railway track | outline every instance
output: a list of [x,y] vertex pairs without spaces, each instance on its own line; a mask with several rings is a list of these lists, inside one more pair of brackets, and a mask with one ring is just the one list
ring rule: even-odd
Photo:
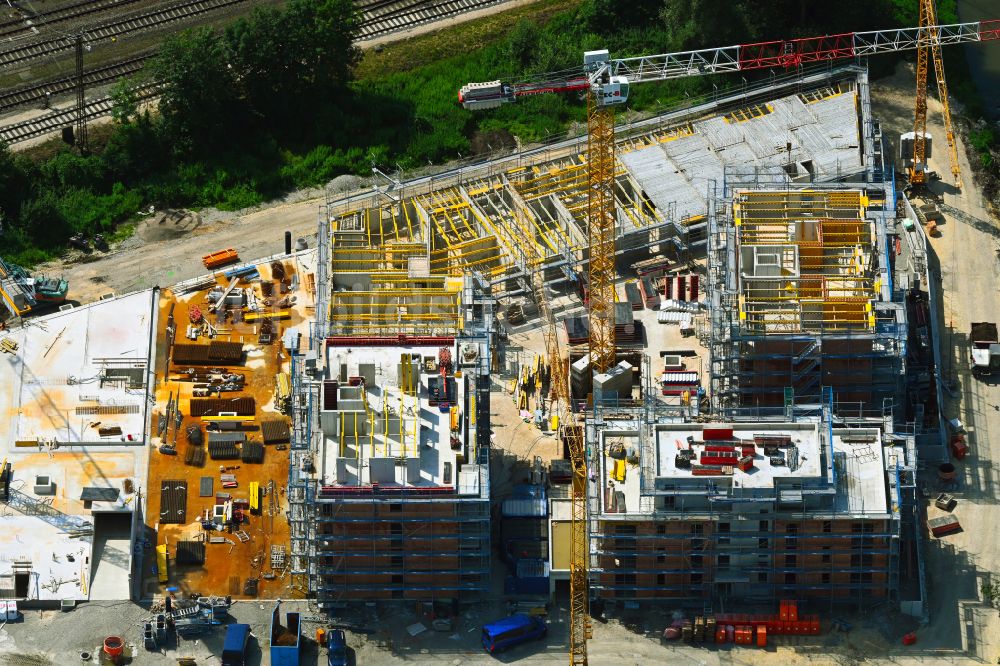
[[8,20],[0,21],[0,38],[9,39],[17,35],[30,33],[36,29],[114,10],[122,10],[143,0],[79,0],[49,11],[36,14],[32,16],[26,15],[21,18]]
[[[363,13],[363,20],[358,39],[362,41],[405,30],[427,23],[495,5],[503,4],[504,0],[378,0],[359,5]],[[64,111],[56,111],[30,120],[0,127],[0,139],[11,145],[56,131],[75,122],[75,107]],[[0,112],[42,100],[46,94],[55,95],[72,92],[75,88],[75,76],[67,76],[37,84],[33,84],[0,92]],[[140,71],[145,62],[155,54],[150,53],[96,68],[85,72],[85,85],[92,86],[106,84]],[[109,115],[113,104],[109,96],[87,101],[85,116],[89,120]],[[197,0],[179,4],[185,6],[200,5],[202,10],[184,16],[193,16],[216,8],[239,4],[248,0]],[[139,89],[141,99],[150,99],[156,97],[158,90],[155,83],[148,83]],[[122,24],[136,19],[124,19],[112,25]],[[4,63],[4,53],[0,53],[0,66]],[[65,42],[72,48],[72,41],[60,38]],[[173,18],[163,22],[181,19]]]
[[504,0],[422,0],[415,2],[408,2],[401,0],[374,2],[361,6],[364,18],[358,37],[359,41],[370,40],[384,35],[409,29],[417,26],[495,5],[503,4]]
[[[217,10],[246,3],[251,0],[186,0],[158,8],[152,11],[109,21],[85,29],[86,40],[90,42],[102,41],[132,33],[148,30]],[[0,51],[0,67],[12,67],[75,48],[74,39],[70,36],[57,36],[20,44],[16,43],[11,47]]]
[[[44,101],[47,95],[56,95],[73,91],[76,84],[76,75],[69,75],[59,78],[0,91],[0,112],[26,105]],[[151,54],[147,54],[88,70],[84,72],[84,82],[86,86],[101,85],[139,72]]]
[[[76,108],[72,107],[65,110],[57,111],[29,120],[17,123],[0,128],[0,140],[10,144],[18,143],[59,130],[65,126],[74,124],[76,120]],[[113,100],[109,97],[103,97],[96,100],[88,101],[85,110],[85,118],[89,120],[109,115],[113,105]],[[154,84],[146,84],[137,89],[137,96],[143,100],[155,97],[158,93],[158,87]]]

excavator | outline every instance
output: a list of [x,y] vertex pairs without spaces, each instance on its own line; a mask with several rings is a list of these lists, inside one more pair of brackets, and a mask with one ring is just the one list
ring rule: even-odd
[[7,313],[7,317],[22,317],[47,305],[58,306],[66,300],[69,286],[67,280],[60,278],[50,278],[43,276],[33,277],[28,271],[17,265],[0,260],[0,320],[4,319],[4,309]]

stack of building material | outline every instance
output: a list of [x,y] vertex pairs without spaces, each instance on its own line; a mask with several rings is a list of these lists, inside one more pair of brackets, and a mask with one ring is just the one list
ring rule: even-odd
[[287,443],[290,439],[290,432],[287,421],[281,419],[271,420],[262,421],[261,428],[262,439],[265,444],[280,443]]
[[615,342],[620,345],[625,344],[634,344],[642,341],[639,335],[639,324],[635,322],[631,306],[627,303],[615,303]]
[[185,465],[200,467],[204,465],[206,456],[204,448],[199,446],[187,446],[185,454]]
[[177,564],[203,564],[205,561],[205,543],[198,541],[177,541],[176,548],[175,560]]
[[643,309],[644,305],[644,301],[637,283],[630,282],[625,284],[625,298],[626,300],[634,311]]
[[927,523],[933,536],[938,538],[962,531],[958,518],[953,515],[948,515],[930,519]]
[[735,465],[739,457],[734,448],[730,446],[719,446],[707,445],[704,449],[700,456],[700,463],[704,465]]
[[228,432],[224,433],[217,433],[213,432],[209,434],[209,442],[208,449],[210,457],[214,460],[225,460],[236,459],[240,457],[240,453],[238,445],[244,443],[246,439],[246,435],[242,432],[232,433]]
[[190,403],[191,416],[195,417],[214,416],[219,416],[220,414],[233,413],[240,416],[254,416],[256,407],[254,397],[238,397],[233,399],[210,398],[191,398]]
[[663,298],[667,300],[671,299],[686,302],[695,302],[699,300],[700,294],[700,275],[693,273],[670,275],[665,277],[662,289]]
[[202,259],[205,268],[211,270],[240,260],[237,251],[231,248],[223,249],[203,256]]
[[243,463],[255,463],[259,464],[263,462],[264,452],[264,445],[258,442],[245,442],[242,447],[240,458]]
[[161,484],[160,507],[160,523],[178,523],[182,524],[186,522],[186,482],[182,480],[163,480]]
[[645,308],[654,309],[659,306],[660,297],[658,283],[658,278],[650,276],[639,277],[639,289]]
[[700,309],[700,305],[695,302],[689,302],[672,299],[666,299],[660,303],[659,310],[666,312],[678,312],[697,313]]
[[590,328],[589,319],[584,316],[576,316],[574,317],[568,317],[564,322],[566,329],[568,341],[570,345],[584,345],[589,343]]
[[717,465],[696,465],[691,468],[692,476],[716,476],[723,475],[730,476],[733,474],[734,468],[728,465],[723,466]]
[[195,364],[237,364],[242,362],[243,354],[243,343],[214,340],[207,344],[197,344],[179,343],[172,346],[171,359],[174,364],[182,365]]
[[686,391],[693,394],[699,387],[698,372],[683,371],[681,372],[665,372],[661,374],[660,380],[663,395],[680,395]]

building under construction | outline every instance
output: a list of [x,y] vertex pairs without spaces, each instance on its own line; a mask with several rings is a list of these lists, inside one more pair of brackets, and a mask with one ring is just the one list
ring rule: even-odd
[[[922,596],[915,538],[916,448],[937,443],[938,422],[932,389],[920,382],[934,365],[928,347],[906,356],[923,338],[907,324],[918,309],[927,307],[924,238],[898,225],[891,167],[883,164],[881,135],[871,115],[866,70],[846,67],[779,80],[619,130],[616,249],[620,265],[652,260],[669,265],[668,273],[641,284],[648,312],[624,351],[631,370],[607,378],[596,401],[573,374],[574,406],[587,405],[591,594],[610,602],[666,601],[697,606],[787,598],[862,605],[881,599],[918,613]],[[572,307],[586,275],[587,160],[577,139],[527,153],[328,203],[320,217],[316,320],[311,351],[295,358],[289,495],[293,570],[300,585],[328,608],[352,601],[457,599],[487,589],[490,565],[489,372],[511,366],[504,356],[504,334],[536,327],[532,275],[540,271],[559,308]],[[549,561],[552,580],[568,577],[565,500],[552,500]],[[683,391],[656,385],[671,372],[653,365],[683,344],[706,363],[691,372]],[[697,322],[698,339],[664,333],[681,290],[692,302],[682,306]],[[585,364],[579,335],[566,321],[571,360]]]
[[910,614],[922,614],[923,578],[918,552],[917,445],[940,443],[935,393],[925,375],[933,366],[926,285],[925,240],[919,228],[905,228],[897,209],[890,168],[884,168],[878,127],[871,117],[864,74],[855,87],[857,118],[856,171],[833,173],[810,169],[807,178],[795,177],[795,165],[731,167],[711,187],[707,242],[708,317],[699,334],[709,352],[708,403],[714,424],[693,423],[687,414],[646,405],[634,410],[599,405],[587,426],[593,450],[590,492],[591,590],[612,605],[655,600],[707,609],[799,598],[821,609],[844,603],[859,607],[888,602]]
[[294,372],[294,426],[289,491],[293,570],[325,609],[351,601],[447,601],[476,598],[488,589],[490,560],[489,429],[489,371],[493,301],[480,275],[455,276],[435,259],[405,219],[374,216],[337,217],[331,227],[325,214],[320,226],[318,285],[323,296],[318,303],[313,351],[300,360]]

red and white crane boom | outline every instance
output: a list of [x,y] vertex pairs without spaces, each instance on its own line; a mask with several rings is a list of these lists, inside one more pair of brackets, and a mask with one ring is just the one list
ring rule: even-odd
[[459,93],[459,101],[468,109],[479,109],[495,107],[528,95],[580,91],[611,86],[609,103],[617,104],[626,102],[629,84],[659,81],[694,76],[782,67],[786,68],[815,63],[910,50],[932,44],[947,45],[1000,39],[1000,20],[985,21],[859,32],[730,46],[639,57],[610,59],[605,51],[588,52],[594,61],[583,68],[551,79],[510,84],[499,81],[467,84]]

